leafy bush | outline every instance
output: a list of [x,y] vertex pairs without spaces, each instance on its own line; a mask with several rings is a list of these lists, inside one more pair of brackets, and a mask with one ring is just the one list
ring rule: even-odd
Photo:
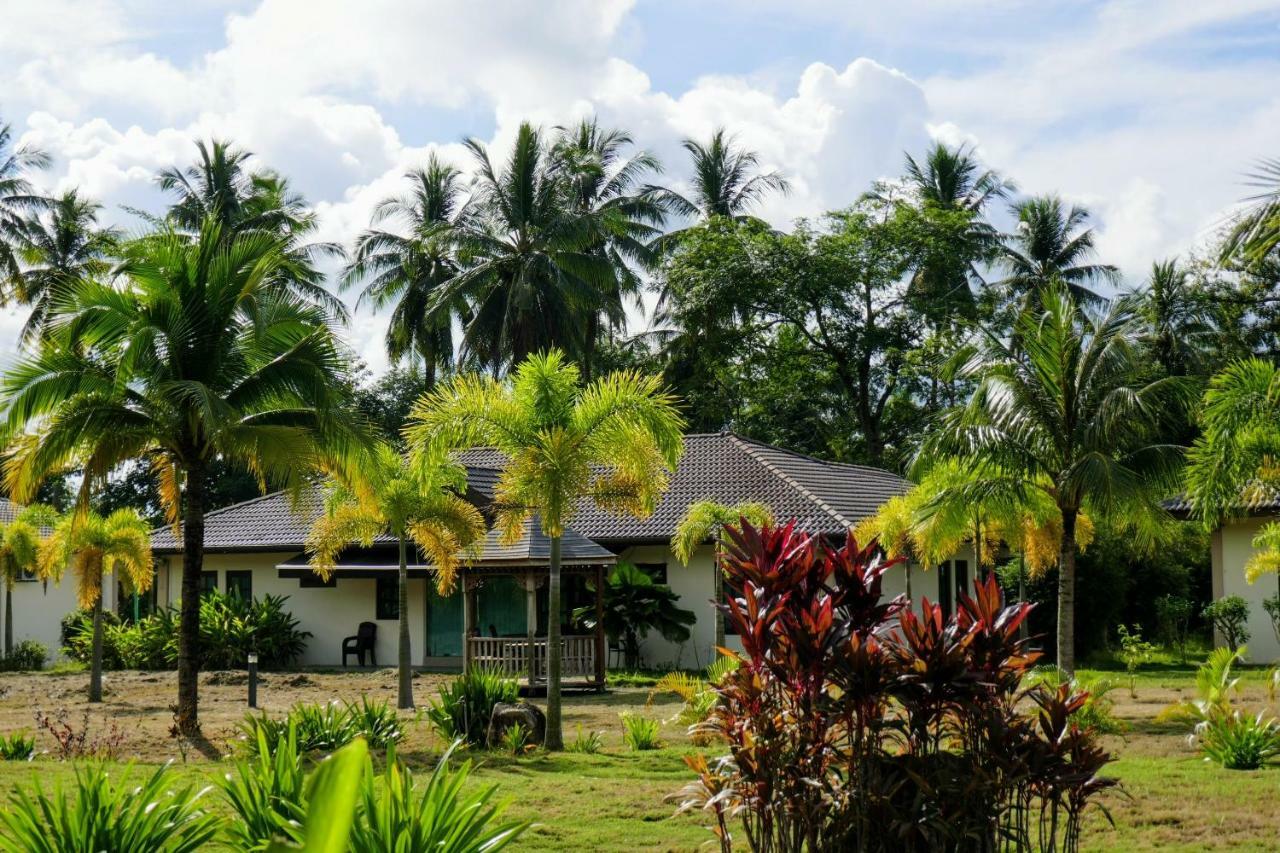
[[684,700],[684,705],[673,721],[688,727],[694,744],[702,746],[710,744],[710,732],[702,725],[710,716],[718,700],[716,689],[728,674],[736,670],[741,663],[737,658],[729,655],[722,655],[705,670],[705,678],[699,678],[684,672],[669,673],[658,681],[650,692],[647,703],[651,703],[656,695],[662,693],[674,693]]
[[513,703],[518,699],[518,682],[495,671],[479,668],[470,671],[439,688],[439,700],[432,702],[426,712],[426,717],[441,736],[451,741],[460,739],[470,746],[480,746],[484,744],[493,707],[500,702]]
[[1155,604],[1158,629],[1163,640],[1168,646],[1178,649],[1181,661],[1185,664],[1187,660],[1187,645],[1191,617],[1193,613],[1193,606],[1191,601],[1180,596],[1169,594],[1156,599]]
[[36,746],[34,738],[24,732],[15,732],[7,736],[0,736],[0,760],[9,761],[22,761],[29,760],[33,757]]
[[42,670],[48,657],[48,651],[46,646],[38,641],[28,639],[19,642],[14,647],[12,653],[0,661],[0,670],[17,672],[36,671]]
[[1234,711],[1226,715],[1217,715],[1197,725],[1193,736],[1207,758],[1216,762],[1227,769],[1251,770],[1260,768],[1266,763],[1280,755],[1280,725],[1272,718],[1264,718],[1263,712],[1253,716]]
[[702,811],[711,817],[723,851],[732,848],[730,822],[738,823],[750,849],[791,850],[1077,849],[1083,815],[1098,793],[1117,783],[1099,775],[1111,757],[1098,746],[1098,732],[1071,719],[1089,698],[1073,686],[1022,685],[1039,655],[1018,633],[1031,605],[1004,606],[994,577],[975,584],[975,596],[960,595],[956,613],[945,619],[940,607],[926,602],[915,612],[902,596],[887,601],[882,592],[883,575],[896,561],[885,561],[874,542],[860,548],[851,535],[839,549],[787,526],[755,528],[727,529],[730,544],[722,564],[734,595],[721,607],[743,643],[743,664],[723,679],[716,708],[703,726],[728,744],[728,755],[711,761],[701,754],[685,758],[698,777],[675,795],[682,811]]
[[1141,665],[1150,661],[1157,649],[1154,644],[1144,641],[1137,626],[1131,630],[1121,623],[1117,628],[1121,645],[1121,658],[1125,665],[1129,678],[1129,688],[1131,697],[1136,698],[1136,674]]
[[[689,628],[696,620],[696,613],[676,606],[680,598],[669,586],[656,583],[649,575],[629,561],[619,561],[605,578],[604,599],[604,629],[610,637],[619,640],[623,649],[625,664],[629,670],[640,667],[640,643],[654,629],[668,642],[677,644],[687,642],[691,636]],[[590,630],[595,628],[596,614],[594,604],[576,608],[572,617]],[[588,589],[594,592],[594,581],[588,581]]]
[[400,741],[404,734],[397,715],[387,702],[370,701],[364,696],[359,701],[343,703],[336,701],[322,705],[299,703],[293,706],[284,718],[272,718],[264,712],[248,713],[237,727],[243,740],[245,750],[251,755],[257,754],[264,744],[272,752],[288,744],[291,736],[299,752],[333,751],[361,737],[372,747],[382,749]]
[[17,787],[9,796],[9,809],[0,810],[0,850],[22,853],[97,853],[101,851],[164,851],[168,853],[194,853],[213,841],[220,827],[220,819],[201,810],[199,801],[203,793],[193,784],[175,789],[166,767],[160,767],[141,784],[134,783],[131,770],[112,775],[104,765],[77,766],[74,786],[68,796],[59,787],[49,796],[43,789],[37,776],[28,788]]
[[37,729],[46,732],[54,742],[57,757],[63,760],[90,759],[113,760],[118,757],[125,735],[115,721],[104,715],[102,728],[95,732],[90,722],[90,711],[85,708],[79,727],[70,722],[70,712],[65,708],[59,708],[50,715],[39,709],[34,712]]
[[634,751],[641,751],[658,749],[662,746],[659,734],[660,724],[658,720],[631,713],[624,713],[620,715],[623,725],[623,738],[624,744]]
[[1036,670],[1027,680],[1027,687],[1044,687],[1056,692],[1065,683],[1073,694],[1087,696],[1086,701],[1070,713],[1070,720],[1083,730],[1093,730],[1101,734],[1122,734],[1128,728],[1123,720],[1114,715],[1114,701],[1108,696],[1117,686],[1115,682],[1104,676],[1083,676],[1078,674],[1073,677],[1067,677],[1055,665]]
[[567,747],[567,751],[584,754],[594,754],[599,753],[603,746],[601,733],[596,731],[585,731],[582,725],[577,724],[575,738]]
[[1207,605],[1202,612],[1203,617],[1222,635],[1231,650],[1239,649],[1250,639],[1250,633],[1247,627],[1248,613],[1248,605],[1245,599],[1239,596],[1226,596]]
[[464,793],[471,768],[469,761],[456,770],[450,770],[449,764],[456,742],[436,765],[421,792],[417,791],[413,773],[389,749],[380,784],[376,784],[371,770],[365,776],[361,808],[352,831],[350,849],[355,853],[380,853],[391,849],[401,853],[465,853],[499,851],[514,842],[529,827],[527,822],[501,821],[503,806],[491,804],[497,787],[491,786]]
[[522,756],[536,748],[530,741],[530,731],[523,725],[518,723],[506,728],[502,734],[501,744],[503,751],[517,757]]
[[374,701],[362,695],[358,701],[347,703],[346,710],[350,717],[353,730],[367,742],[371,749],[383,750],[401,741],[404,736],[402,725],[396,710],[386,701]]
[[235,849],[250,851],[263,850],[276,836],[300,841],[300,823],[305,813],[305,790],[302,753],[298,746],[296,722],[288,722],[283,734],[272,745],[264,728],[256,729],[257,743],[251,760],[235,761],[234,771],[225,775],[219,782],[220,790],[238,819],[230,824],[227,834]]
[[[201,603],[199,651],[202,669],[241,669],[246,666],[248,653],[258,653],[260,669],[286,669],[294,664],[305,650],[310,632],[297,630],[299,623],[285,607],[288,597],[268,595],[251,601],[214,591],[202,596]],[[168,608],[131,623],[123,623],[113,614],[104,614],[103,665],[105,669],[161,670],[176,667],[180,618],[177,608]],[[73,659],[87,663],[92,653],[92,616],[87,612],[68,614],[63,620],[64,652]]]

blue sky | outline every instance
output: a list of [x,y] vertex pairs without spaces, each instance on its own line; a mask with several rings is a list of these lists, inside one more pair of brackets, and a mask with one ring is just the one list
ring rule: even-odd
[[[156,169],[191,158],[194,137],[229,136],[290,177],[318,208],[326,238],[348,241],[366,222],[375,201],[397,191],[401,174],[433,150],[466,166],[457,142],[468,134],[502,148],[522,118],[550,125],[590,113],[629,130],[667,163],[667,181],[682,180],[679,140],[725,126],[793,179],[794,193],[770,201],[760,213],[780,224],[847,204],[873,180],[897,173],[905,150],[918,151],[934,139],[967,144],[1030,193],[1057,192],[1093,211],[1100,252],[1138,286],[1152,259],[1196,251],[1246,190],[1240,177],[1257,158],[1280,154],[1280,0],[905,0],[833,3],[822,0],[439,0],[424,2],[317,0],[46,0],[9,5],[0,38],[0,115],[26,140],[50,150],[56,165],[40,180],[52,190],[77,185],[105,201],[112,221],[130,224],[122,205],[156,209],[163,202],[150,182]],[[353,345],[377,368],[383,317],[358,316],[350,332]],[[0,313],[0,347],[5,347],[21,316]]]

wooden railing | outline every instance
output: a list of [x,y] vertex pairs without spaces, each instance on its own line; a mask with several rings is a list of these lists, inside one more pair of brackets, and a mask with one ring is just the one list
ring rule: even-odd
[[[529,642],[528,638],[480,637],[468,638],[471,664],[477,667],[497,670],[513,677],[527,677],[529,670]],[[561,677],[594,680],[596,676],[596,639],[592,636],[562,636],[562,648]],[[534,638],[533,645],[535,680],[542,681],[546,678],[547,638]]]

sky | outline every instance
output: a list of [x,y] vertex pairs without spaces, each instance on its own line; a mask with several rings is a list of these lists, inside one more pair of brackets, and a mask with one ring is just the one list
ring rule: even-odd
[[[1025,194],[1056,192],[1093,213],[1100,256],[1139,286],[1152,260],[1195,251],[1248,191],[1244,175],[1259,158],[1280,153],[1280,0],[725,0],[185,0],[0,0],[0,116],[21,140],[50,152],[54,166],[36,179],[49,192],[77,186],[104,203],[107,222],[137,229],[128,207],[159,211],[165,200],[152,181],[159,168],[192,161],[196,138],[229,138],[290,178],[320,214],[322,238],[350,244],[378,200],[403,190],[402,175],[433,152],[466,168],[460,140],[471,135],[504,150],[522,119],[552,127],[592,113],[607,125],[625,128],[666,164],[665,182],[679,186],[685,175],[680,140],[724,127],[792,181],[792,193],[770,199],[759,213],[778,225],[850,204],[873,180],[900,174],[905,152],[919,153],[934,140],[972,145],[985,164],[1014,179]],[[383,369],[385,317],[357,312],[346,335],[374,372]],[[0,355],[13,352],[21,310],[1,309]]]

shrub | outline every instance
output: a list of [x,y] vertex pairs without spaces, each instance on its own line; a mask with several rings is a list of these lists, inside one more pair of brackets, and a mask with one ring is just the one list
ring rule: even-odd
[[1208,759],[1215,761],[1227,769],[1251,770],[1259,768],[1280,754],[1280,725],[1272,718],[1264,718],[1263,712],[1253,716],[1234,711],[1229,714],[1215,716],[1197,725],[1193,737]]
[[132,780],[132,770],[112,775],[105,766],[92,765],[76,768],[74,788],[66,796],[60,787],[48,796],[36,777],[29,788],[18,787],[9,795],[9,809],[0,811],[0,850],[28,853],[94,853],[98,851],[164,851],[168,853],[194,853],[214,840],[221,821],[199,808],[202,791],[191,785],[175,788],[166,768],[161,766],[140,785]]
[[30,760],[34,755],[36,746],[34,738],[24,732],[15,732],[7,736],[0,736],[0,760],[9,761],[19,761]]
[[577,724],[575,739],[566,747],[569,752],[588,754],[596,754],[603,748],[601,733],[596,731],[585,731],[582,725]]
[[335,701],[322,705],[299,703],[291,707],[284,718],[275,719],[263,712],[247,713],[237,727],[244,742],[244,748],[251,755],[257,754],[263,744],[272,752],[287,742],[291,734],[300,752],[333,751],[361,737],[370,745],[380,749],[399,742],[405,736],[397,715],[385,701],[380,702],[361,697],[360,701],[343,703]]
[[412,773],[395,755],[394,749],[388,751],[385,769],[378,785],[370,772],[366,772],[363,788],[362,805],[351,834],[350,849],[355,853],[380,853],[391,849],[402,853],[465,853],[501,850],[516,840],[528,826],[527,822],[501,821],[503,807],[492,803],[497,786],[469,790],[470,762],[453,771],[448,767],[456,743],[444,753],[419,793]]
[[1158,630],[1163,641],[1169,646],[1178,650],[1182,664],[1187,662],[1187,645],[1191,617],[1193,613],[1193,606],[1191,601],[1180,596],[1169,594],[1156,599],[1155,606]]
[[530,743],[530,731],[523,725],[518,723],[506,728],[502,735],[502,749],[514,756],[519,757],[535,749],[535,745]]
[[658,749],[662,746],[659,734],[660,724],[658,720],[631,713],[624,713],[620,715],[623,725],[623,738],[624,744],[634,751],[641,751]]
[[688,727],[694,744],[704,746],[710,742],[710,733],[702,724],[709,718],[717,703],[716,689],[728,674],[736,670],[741,663],[737,658],[729,655],[722,655],[705,670],[705,678],[699,678],[684,672],[672,672],[660,679],[650,692],[647,704],[651,704],[656,695],[662,693],[674,693],[684,700],[684,705],[673,721]]
[[718,687],[719,701],[704,726],[728,744],[728,755],[709,761],[704,754],[685,758],[698,777],[677,794],[681,811],[700,810],[711,816],[723,851],[732,848],[730,822],[737,823],[750,849],[789,850],[1077,849],[1083,816],[1097,794],[1116,783],[1100,774],[1111,757],[1097,745],[1098,733],[1072,719],[1089,698],[1072,684],[1022,686],[1039,654],[1018,634],[1031,605],[1003,606],[994,577],[975,583],[975,596],[960,595],[956,613],[945,619],[939,606],[924,602],[917,613],[902,596],[888,601],[882,594],[882,575],[898,561],[885,561],[874,542],[860,548],[851,535],[837,548],[788,526],[726,530],[730,542],[722,565],[734,595],[721,607],[743,644],[742,665]]
[[271,741],[265,727],[256,728],[256,743],[251,760],[236,760],[233,772],[225,775],[217,784],[238,819],[230,823],[228,835],[234,849],[251,851],[262,850],[273,838],[284,837],[296,841],[300,840],[300,823],[305,814],[305,791],[302,752],[299,748],[296,723],[288,722],[282,735]]
[[85,709],[79,727],[69,721],[70,714],[67,709],[61,708],[49,715],[40,709],[35,710],[35,721],[38,730],[44,731],[54,740],[56,756],[63,760],[69,760],[89,758],[107,760],[113,760],[118,757],[125,734],[114,721],[104,716],[102,730],[95,733],[91,725],[89,709]]
[[1141,665],[1150,661],[1157,649],[1154,645],[1143,640],[1137,625],[1131,631],[1122,623],[1118,628],[1121,647],[1121,659],[1125,664],[1129,679],[1129,688],[1131,697],[1136,697],[1136,674]]
[[441,736],[451,741],[460,739],[470,746],[482,746],[485,742],[487,730],[493,707],[500,702],[512,703],[518,700],[518,686],[516,681],[492,670],[476,668],[439,688],[439,700],[432,702],[426,713],[427,718]]
[[1233,650],[1240,649],[1249,639],[1250,633],[1247,627],[1248,607],[1246,600],[1239,596],[1227,596],[1211,603],[1204,608],[1202,615],[1224,638],[1229,648]]
[[38,641],[28,639],[19,642],[14,647],[12,653],[0,661],[0,670],[17,672],[36,671],[42,670],[48,657],[48,651],[46,646]]
[[1035,671],[1027,680],[1028,688],[1042,686],[1055,691],[1064,684],[1069,685],[1073,694],[1088,696],[1086,701],[1070,714],[1070,720],[1082,730],[1092,729],[1100,734],[1122,734],[1128,728],[1123,720],[1114,715],[1114,701],[1108,695],[1118,685],[1106,676],[1083,676],[1078,674],[1073,677],[1066,677],[1055,665]]
[[403,728],[396,710],[386,701],[373,701],[362,695],[358,701],[347,703],[346,709],[350,717],[353,730],[368,743],[369,748],[383,750],[401,741],[404,735]]

